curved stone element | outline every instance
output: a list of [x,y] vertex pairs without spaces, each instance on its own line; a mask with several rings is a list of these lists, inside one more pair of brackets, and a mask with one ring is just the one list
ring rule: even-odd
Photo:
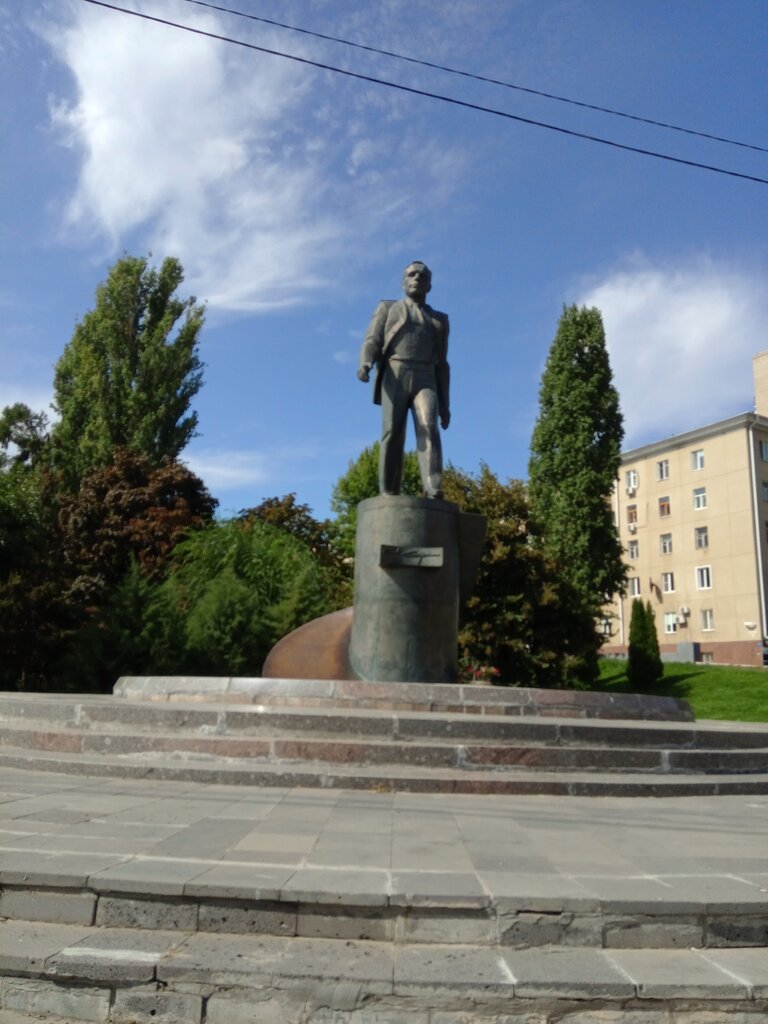
[[285,679],[354,680],[359,678],[350,666],[348,654],[353,615],[353,608],[349,607],[312,620],[283,637],[270,651],[262,669],[262,677]]

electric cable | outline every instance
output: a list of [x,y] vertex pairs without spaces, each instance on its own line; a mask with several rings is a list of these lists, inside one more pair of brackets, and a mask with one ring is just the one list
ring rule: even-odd
[[493,85],[615,116],[719,142],[760,152],[768,153],[768,148],[642,116],[582,101],[436,63],[327,34],[240,11],[203,0],[183,0],[185,2],[290,31],[354,48]]
[[162,25],[282,58],[354,79],[443,102],[465,109],[486,113],[516,122],[546,129],[571,137],[578,138],[625,151],[757,183],[768,185],[768,179],[619,142],[463,100],[341,68],[308,58],[284,52],[179,23],[152,15],[120,7],[102,0],[82,0],[86,3]]

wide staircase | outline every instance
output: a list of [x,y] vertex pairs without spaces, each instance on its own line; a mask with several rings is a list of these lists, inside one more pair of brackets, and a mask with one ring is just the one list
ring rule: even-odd
[[694,722],[687,704],[664,698],[497,688],[294,680],[146,678],[120,679],[114,696],[5,694],[0,697],[0,1023],[43,1020],[228,1024],[748,1024],[768,1020],[768,737],[768,726]]

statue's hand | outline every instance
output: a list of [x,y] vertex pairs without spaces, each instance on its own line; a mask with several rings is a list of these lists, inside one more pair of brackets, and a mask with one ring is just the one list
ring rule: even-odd
[[440,413],[440,422],[443,429],[447,429],[450,423],[451,415],[449,410],[445,410]]
[[370,366],[366,364],[360,366],[357,372],[358,379],[364,382],[368,382],[370,378],[369,379]]

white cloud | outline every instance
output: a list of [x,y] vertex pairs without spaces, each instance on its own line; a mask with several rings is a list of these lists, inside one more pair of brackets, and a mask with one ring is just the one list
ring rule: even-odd
[[749,410],[753,408],[752,356],[768,346],[768,301],[763,279],[701,258],[676,266],[655,265],[638,258],[626,269],[618,269],[588,286],[577,301],[602,310],[611,362],[624,414],[627,446],[644,443]]
[[224,491],[254,484],[260,484],[269,478],[269,471],[267,467],[267,460],[263,454],[255,452],[212,449],[203,449],[185,453],[183,460],[192,472],[204,480],[207,486],[214,491]]
[[[138,244],[157,255],[176,254],[185,266],[189,288],[214,307],[254,311],[300,302],[309,292],[332,282],[335,261],[348,261],[351,249],[363,260],[374,259],[368,240],[388,231],[401,235],[404,227],[391,219],[398,210],[443,203],[464,170],[464,159],[417,132],[391,123],[386,114],[398,111],[403,98],[378,90],[352,89],[349,82],[291,62],[115,12],[80,4],[69,4],[70,20],[41,29],[50,47],[74,77],[74,95],[51,101],[51,118],[60,138],[79,158],[78,184],[66,212],[66,231],[104,239],[114,252]],[[249,29],[238,22],[237,31],[215,14],[170,1],[162,15],[210,32],[248,37]],[[280,47],[298,54],[311,52],[309,42],[276,36]],[[270,46],[270,32],[259,26],[258,44]]]

